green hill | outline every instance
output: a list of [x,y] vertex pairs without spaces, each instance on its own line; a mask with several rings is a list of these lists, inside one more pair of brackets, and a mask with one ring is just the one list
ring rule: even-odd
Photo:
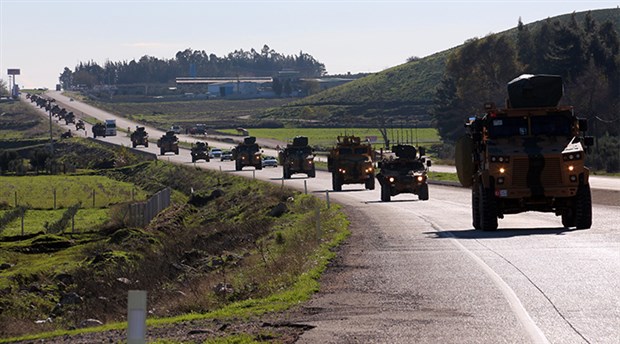
[[[286,121],[295,121],[303,126],[347,126],[364,124],[368,126],[376,126],[380,123],[411,124],[416,121],[420,126],[431,125],[429,110],[432,105],[436,88],[443,76],[447,59],[450,54],[463,46],[463,45],[420,59],[399,65],[383,71],[319,93],[265,112],[262,117]],[[611,9],[595,10],[590,12],[593,19],[598,23],[611,22],[620,33],[620,8]],[[516,27],[496,34],[505,35],[516,41],[517,29]],[[544,20],[569,22],[573,14],[566,14]],[[525,25],[529,31],[535,30],[545,21],[539,21]],[[587,12],[575,13],[575,20],[582,22]],[[515,16],[515,24],[519,18]]]

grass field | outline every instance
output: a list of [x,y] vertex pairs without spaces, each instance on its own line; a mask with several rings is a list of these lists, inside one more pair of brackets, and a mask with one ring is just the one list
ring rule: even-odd
[[8,176],[0,177],[0,203],[5,203],[14,207],[16,197],[18,205],[28,205],[34,209],[54,209],[54,192],[56,196],[56,208],[63,208],[68,207],[81,201],[83,208],[93,208],[93,191],[94,193],[94,207],[98,208],[133,200],[146,200],[147,193],[137,188],[132,184],[116,181],[105,177],[97,176],[78,176],[57,175],[53,176],[38,176],[16,177]]
[[[24,217],[24,230],[23,234],[30,234],[45,231],[45,223],[53,223],[61,218],[65,210],[63,209],[55,210],[27,210]],[[80,233],[86,231],[91,230],[110,220],[109,209],[90,208],[92,209],[80,209],[75,216],[73,231]],[[4,229],[0,231],[1,235],[6,236],[14,236],[22,234],[21,220],[18,218],[7,225]],[[67,229],[68,233],[72,231],[71,224]],[[4,211],[0,211],[0,217],[4,215]]]
[[[383,141],[379,129],[371,128],[280,128],[276,129],[260,128],[249,129],[249,135],[261,138],[275,139],[285,142],[291,142],[295,136],[308,136],[310,146],[329,147],[334,145],[338,135],[355,135],[364,138],[368,136],[376,136],[378,141]],[[433,143],[438,143],[440,139],[436,129],[432,128],[399,128],[393,130],[389,129],[388,134],[393,142],[399,141],[403,142],[407,141],[415,143],[416,141],[423,145]],[[231,134],[238,134],[234,128],[227,130],[220,130],[220,132]]]

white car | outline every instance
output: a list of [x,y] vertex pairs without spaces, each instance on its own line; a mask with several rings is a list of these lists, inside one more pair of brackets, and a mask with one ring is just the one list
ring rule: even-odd
[[277,167],[278,165],[277,159],[275,157],[271,156],[267,156],[262,159],[262,167]]
[[210,158],[221,158],[222,152],[222,150],[218,148],[213,148],[212,150],[211,148],[210,155],[209,153]]

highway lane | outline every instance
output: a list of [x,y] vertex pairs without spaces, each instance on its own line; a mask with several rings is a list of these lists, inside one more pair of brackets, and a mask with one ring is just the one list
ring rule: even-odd
[[[379,190],[364,191],[361,185],[345,185],[342,192],[329,192],[330,199],[342,205],[352,221],[352,235],[322,282],[321,291],[290,320],[316,325],[301,338],[300,343],[436,343],[440,342],[453,343],[620,343],[620,234],[616,228],[620,218],[620,207],[594,204],[593,225],[590,230],[568,230],[562,227],[560,219],[551,214],[529,213],[508,216],[499,222],[500,230],[496,232],[474,231],[471,225],[470,194],[468,189],[431,185],[429,201],[418,201],[414,195],[398,195],[390,203],[380,202]],[[197,162],[198,167],[215,169],[261,179],[303,190],[305,185],[310,191],[323,198],[332,187],[329,173],[317,170],[317,178],[308,179],[296,174],[292,180],[281,181],[281,168],[234,172],[234,162]],[[166,155],[163,159],[182,164],[192,164],[187,150],[178,155]],[[128,137],[105,138],[129,145]],[[156,147],[149,147],[149,151],[157,152]]]

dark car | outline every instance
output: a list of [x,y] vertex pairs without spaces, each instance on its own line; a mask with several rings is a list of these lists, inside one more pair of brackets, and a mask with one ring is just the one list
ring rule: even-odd
[[233,160],[233,156],[232,151],[228,150],[222,152],[220,157],[221,161],[231,161]]

